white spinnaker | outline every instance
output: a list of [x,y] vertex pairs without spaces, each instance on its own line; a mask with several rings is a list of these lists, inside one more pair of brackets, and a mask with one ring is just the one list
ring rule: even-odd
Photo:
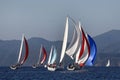
[[42,51],[42,46],[41,44],[39,56],[37,64],[41,63],[40,62]]
[[50,52],[48,60],[48,66],[50,63],[51,59],[53,50],[53,46],[52,45]]
[[67,16],[65,29],[64,35],[62,47],[60,59],[60,63],[61,63],[64,57],[66,49],[68,36],[68,18]]
[[24,41],[24,35],[23,33],[22,37],[20,49],[18,59],[17,63],[19,63],[21,58],[23,45]]
[[[80,44],[77,46],[79,47],[76,53],[75,59],[75,63],[78,63],[78,57],[80,53],[81,48],[81,44]],[[81,23],[79,21],[79,28],[80,34],[82,34],[81,27]],[[79,42],[80,43],[80,39]],[[83,37],[83,36],[82,35],[82,37]]]
[[67,50],[73,45],[76,38],[76,31],[75,28],[73,34],[72,39],[66,50]]
[[[77,37],[75,42],[74,43],[70,48],[66,50],[66,54],[72,58],[73,58],[73,56],[79,48],[80,35],[80,31],[79,26],[81,26],[80,22],[78,26],[77,26],[74,20],[71,18],[72,21],[74,25],[75,29],[77,33]],[[73,38],[74,38],[74,37],[73,36]]]
[[[79,27],[78,27],[75,25],[75,28],[77,33],[77,38],[75,42],[68,50],[66,50],[66,54],[72,58],[73,58],[73,56],[78,48],[78,45],[80,40],[80,30],[79,30]],[[75,24],[75,23],[74,23]],[[80,24],[79,24],[80,25]]]

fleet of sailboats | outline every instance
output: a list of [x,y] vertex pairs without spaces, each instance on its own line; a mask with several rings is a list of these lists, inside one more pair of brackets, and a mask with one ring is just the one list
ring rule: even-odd
[[[84,32],[84,31],[80,22],[77,24],[71,17],[67,17],[66,20],[65,29],[64,33],[62,46],[61,51],[60,58],[58,62],[58,66],[57,63],[56,64],[58,56],[57,50],[55,46],[51,46],[51,49],[49,55],[47,64],[43,66],[46,68],[50,71],[54,71],[59,68],[64,68],[63,62],[64,63],[65,54],[69,56],[74,62],[75,63],[70,63],[69,67],[68,65],[67,68],[68,70],[72,70],[79,69],[84,66],[86,65],[93,66],[93,63],[97,52],[97,48],[95,42],[91,37],[91,36]],[[26,39],[23,34],[20,50],[18,58],[18,60],[17,64],[13,65],[9,68],[14,69],[15,69],[19,67],[25,62],[28,57],[29,50],[28,49],[28,44]],[[32,66],[34,68],[38,67],[46,61],[47,57],[48,56],[46,51],[44,47],[41,45],[40,51],[37,63]],[[72,39],[70,43],[67,48],[68,38],[69,34],[68,36],[69,24],[69,19],[71,20],[74,25],[74,31]],[[26,52],[24,58],[22,58],[21,59],[22,51],[23,44],[25,41],[25,48]]]

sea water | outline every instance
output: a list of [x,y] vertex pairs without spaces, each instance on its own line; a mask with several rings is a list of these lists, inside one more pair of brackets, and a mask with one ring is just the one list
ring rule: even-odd
[[22,67],[18,69],[14,70],[12,70],[8,67],[0,67],[0,80],[120,80],[120,67],[84,67],[83,69],[74,71],[62,70],[60,70],[52,72],[47,70],[48,69],[42,68],[41,67],[39,68],[34,69],[31,67]]

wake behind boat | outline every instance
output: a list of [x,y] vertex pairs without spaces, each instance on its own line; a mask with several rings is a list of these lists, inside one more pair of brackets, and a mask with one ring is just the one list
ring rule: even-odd
[[[20,67],[24,64],[27,59],[29,54],[29,50],[27,41],[24,35],[23,34],[22,39],[20,49],[17,63],[14,65],[10,66],[10,68],[14,70]],[[26,51],[24,56],[22,58],[22,52],[23,46],[25,43],[25,51]]]

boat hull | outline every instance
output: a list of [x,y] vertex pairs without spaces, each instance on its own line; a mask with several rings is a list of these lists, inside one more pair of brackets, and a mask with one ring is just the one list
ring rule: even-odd
[[11,69],[14,70],[20,67],[21,65],[22,64],[18,64],[10,66]]
[[33,66],[32,64],[32,68],[36,68],[40,66],[38,64],[34,64]]
[[12,70],[16,70],[18,68],[16,67],[10,66],[10,67]]
[[56,69],[56,67],[48,67],[46,68],[50,71],[55,71]]
[[75,70],[79,70],[83,67],[81,66],[80,66],[77,64],[72,64],[68,66],[67,65],[67,70],[73,70],[71,71]]

